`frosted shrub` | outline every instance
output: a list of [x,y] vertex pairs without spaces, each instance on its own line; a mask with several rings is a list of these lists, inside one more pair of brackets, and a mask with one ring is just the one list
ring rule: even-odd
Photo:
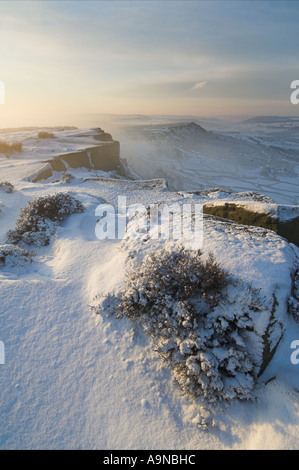
[[2,181],[1,183],[0,181],[0,190],[4,190],[6,193],[10,193],[13,192],[14,188],[13,184],[10,184],[12,183],[6,181]]
[[20,242],[27,245],[31,245],[44,246],[49,244],[51,236],[55,233],[57,226],[69,216],[76,213],[83,211],[83,205],[76,199],[67,193],[60,193],[37,198],[28,204],[25,208],[21,209],[19,218],[16,223],[16,229],[8,231],[8,243],[16,244]]
[[10,267],[18,265],[19,266],[23,266],[28,263],[31,263],[34,255],[33,253],[29,251],[14,245],[5,244],[0,246],[0,267],[7,266],[5,267]]
[[288,303],[289,312],[293,315],[294,319],[299,323],[299,271],[298,269],[294,276],[293,285],[293,291]]
[[204,399],[205,403],[212,403],[237,398],[245,400],[251,399],[256,380],[254,364],[243,339],[244,333],[253,329],[253,324],[246,309],[232,308],[226,294],[232,286],[228,274],[220,268],[211,255],[204,261],[200,250],[196,254],[182,249],[170,252],[163,250],[146,256],[141,264],[133,268],[129,274],[123,291],[117,296],[110,295],[95,309],[96,313],[106,312],[119,318],[126,317],[141,324],[145,332],[153,338],[155,349],[172,370],[174,377],[185,393]]
[[68,184],[72,183],[71,182],[74,178],[74,176],[69,173],[67,173],[63,175],[60,181],[60,182]]

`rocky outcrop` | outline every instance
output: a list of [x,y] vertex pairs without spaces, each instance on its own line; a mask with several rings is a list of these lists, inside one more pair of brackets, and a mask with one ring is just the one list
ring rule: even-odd
[[30,182],[36,182],[42,180],[47,179],[53,175],[53,172],[64,172],[70,169],[81,168],[86,168],[94,170],[110,171],[114,171],[118,173],[122,176],[127,176],[126,163],[120,159],[120,146],[118,141],[114,141],[111,135],[100,130],[96,130],[98,131],[90,134],[80,134],[81,138],[92,138],[99,141],[96,146],[90,146],[90,143],[85,149],[59,154],[52,158],[45,161],[43,165],[27,178]]
[[113,139],[111,135],[112,134],[107,133],[103,132],[105,133],[95,135],[94,138],[95,140],[100,141],[112,141]]
[[265,207],[265,212],[262,212],[252,209],[245,203],[225,202],[221,204],[218,202],[217,204],[209,203],[203,205],[203,213],[208,214],[238,222],[239,223],[245,225],[261,227],[275,232],[279,235],[285,238],[290,242],[299,246],[299,208],[295,206],[290,217],[284,220],[280,215],[284,208],[278,206],[277,214],[272,214],[267,210],[268,206]]
[[120,151],[119,142],[115,141],[103,143],[94,147],[87,148],[80,151],[70,153],[62,154],[49,161],[49,163],[54,171],[64,171],[68,168],[78,168],[82,167],[91,169],[107,171],[116,170],[120,164]]
[[[245,326],[246,331],[243,338],[254,358],[257,376],[261,376],[272,359],[288,324],[289,319],[287,307],[288,300],[292,292],[293,277],[296,269],[296,249],[273,231],[267,230],[257,227],[244,225],[211,215],[204,215],[203,226],[204,237],[203,250],[207,255],[211,251],[222,268],[231,274],[233,283],[228,292],[227,298],[222,300],[221,308],[227,321],[231,321],[231,313],[235,311],[250,313],[252,324]],[[122,242],[122,247],[128,250],[130,259],[141,259],[151,252],[157,251],[161,245],[161,240],[151,239],[145,244],[143,237],[137,239],[127,235]],[[129,221],[127,233],[130,234],[130,228],[132,223],[132,233],[136,230],[134,226],[134,215]],[[170,251],[175,245],[175,241],[169,240],[167,246]],[[293,311],[296,307],[294,298],[291,305]],[[184,204],[188,201],[187,197],[179,202]]]
[[45,180],[49,178],[53,175],[53,171],[51,165],[48,163],[46,163],[39,168],[33,173],[26,178],[29,181],[33,182],[37,182],[41,180]]
[[203,213],[215,216],[224,219],[240,223],[241,225],[260,227],[268,230],[272,230],[292,243],[299,246],[299,205],[278,204],[273,200],[262,194],[250,191],[246,192],[235,192],[218,187],[200,191],[195,191],[179,192],[181,195],[192,194],[197,198],[201,199],[203,206]]

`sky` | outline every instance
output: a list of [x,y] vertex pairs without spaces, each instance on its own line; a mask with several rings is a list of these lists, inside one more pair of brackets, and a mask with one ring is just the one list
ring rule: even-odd
[[299,107],[290,103],[291,82],[299,78],[298,53],[299,27],[299,1],[239,0],[154,1],[140,0],[46,1],[0,0],[0,82],[5,88],[5,103],[0,105],[0,127],[60,123],[61,117],[87,113],[137,114],[210,116],[299,115]]

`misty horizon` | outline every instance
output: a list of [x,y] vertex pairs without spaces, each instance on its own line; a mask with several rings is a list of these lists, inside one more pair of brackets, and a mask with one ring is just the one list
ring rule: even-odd
[[92,450],[95,465],[194,464],[200,464],[199,450],[299,449],[299,93],[298,46],[299,2],[277,0],[0,0],[0,448],[4,450]]
[[5,104],[1,105],[0,128],[36,125],[58,125],[61,115],[71,125],[72,116],[95,113],[195,116],[213,117],[272,115],[297,116],[298,110],[290,101],[290,83],[298,78],[295,63],[299,10],[295,1],[280,2],[190,1],[186,2],[92,1],[79,2],[35,1],[18,2],[12,1],[0,3],[0,54],[1,58],[0,79],[5,85]]

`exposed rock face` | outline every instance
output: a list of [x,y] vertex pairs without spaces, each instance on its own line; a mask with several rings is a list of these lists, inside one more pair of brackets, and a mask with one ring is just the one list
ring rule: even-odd
[[258,226],[261,227],[278,232],[278,221],[272,217],[267,214],[257,212],[250,210],[246,207],[243,207],[234,203],[230,203],[226,202],[220,205],[204,204],[203,209],[204,213],[231,220],[235,221],[244,225]]
[[115,171],[125,176],[126,170],[125,162],[121,161],[120,156],[120,146],[118,141],[114,141],[111,135],[100,130],[93,130],[95,133],[80,135],[81,138],[89,138],[91,137],[100,142],[94,146],[90,146],[90,139],[87,143],[87,147],[85,149],[64,153],[56,156],[48,160],[34,173],[28,177],[29,181],[36,182],[45,179],[47,179],[53,175],[53,171],[59,172],[63,172],[71,168],[86,168],[95,170],[110,171]]
[[52,168],[50,164],[48,163],[47,163],[42,166],[36,171],[27,177],[27,180],[33,182],[37,182],[41,180],[45,180],[51,177],[53,174]]
[[299,246],[299,217],[298,217],[291,220],[280,222],[278,224],[278,231],[277,233],[285,238],[289,241]]
[[120,165],[120,149],[119,142],[115,141],[103,143],[94,147],[88,148],[84,150],[60,155],[49,161],[50,164],[53,170],[58,171],[65,171],[68,167],[73,168],[78,168],[82,167],[106,171],[116,170]]
[[299,246],[299,216],[291,218],[287,220],[280,220],[279,214],[274,217],[268,214],[267,212],[263,213],[248,209],[248,207],[243,207],[239,204],[225,202],[223,205],[204,204],[203,209],[204,213],[235,221],[244,225],[256,226],[275,231],[277,234],[282,236],[290,242]]
[[104,133],[97,135],[94,136],[94,139],[98,141],[112,141],[113,139],[111,135],[112,134],[106,133],[104,131]]
[[261,194],[254,192],[242,192],[238,193],[220,188],[213,188],[203,191],[187,191],[187,194],[193,194],[202,200],[204,213],[237,222],[243,225],[261,227],[275,232],[297,246],[299,246],[299,205],[288,205],[278,204],[269,198]]

